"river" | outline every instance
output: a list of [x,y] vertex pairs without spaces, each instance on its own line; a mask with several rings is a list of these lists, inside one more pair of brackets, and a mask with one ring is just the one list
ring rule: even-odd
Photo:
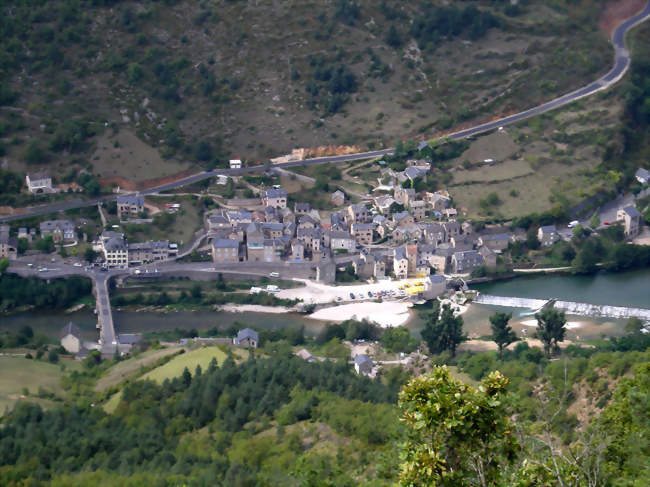
[[[522,277],[472,286],[481,292],[494,295],[535,298],[559,298],[570,301],[650,308],[650,269],[615,274],[600,273],[592,276],[551,275]],[[316,335],[326,322],[310,319],[303,315],[292,313],[281,314],[248,312],[238,313],[204,311],[163,313],[151,312],[114,311],[115,326],[118,333],[143,333],[156,330],[167,330],[177,328],[205,330],[215,327],[225,328],[237,321],[256,327],[270,329],[305,326],[306,334]],[[8,316],[0,317],[0,330],[17,330],[26,324],[55,340],[59,339],[59,330],[69,321],[73,321],[81,330],[84,338],[91,341],[97,341],[96,317],[89,309],[68,314],[53,311],[29,312]],[[497,310],[513,313],[512,325],[518,333],[532,333],[531,316],[521,316],[526,310],[522,309],[472,304],[463,316],[465,330],[472,338],[490,334],[489,316]],[[567,338],[574,339],[598,338],[602,335],[623,335],[623,320],[568,315],[568,320],[576,327],[569,329]],[[413,317],[406,326],[417,336],[425,323],[413,312]]]
[[[165,313],[153,312],[114,311],[113,316],[117,333],[143,333],[177,328],[205,330],[215,327],[226,328],[237,321],[254,327],[266,329],[275,329],[287,327],[298,328],[304,325],[306,334],[316,335],[323,325],[323,322],[308,319],[303,315],[295,313],[267,313],[245,312],[240,313],[204,311],[190,312],[186,311]],[[28,312],[8,316],[0,317],[0,330],[18,331],[23,325],[30,325],[34,331],[58,341],[60,329],[71,320],[80,328],[83,338],[89,341],[97,341],[99,332],[96,328],[97,318],[90,310],[82,310],[71,313],[66,313],[54,311]]]
[[499,296],[546,299],[556,298],[566,301],[580,302],[603,305],[646,308],[650,308],[650,268],[621,273],[611,273],[601,272],[594,275],[584,276],[550,274],[544,275],[519,277],[512,279],[470,286],[484,294],[489,294]]

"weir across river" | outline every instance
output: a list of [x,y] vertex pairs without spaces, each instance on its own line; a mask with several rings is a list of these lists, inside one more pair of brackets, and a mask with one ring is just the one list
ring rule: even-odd
[[650,321],[650,309],[591,304],[558,300],[553,300],[553,304],[548,302],[552,300],[497,296],[486,294],[480,294],[472,301],[481,304],[520,308],[527,308],[531,310],[539,310],[548,304],[552,304],[552,308],[564,311],[569,314],[600,317],[617,318],[624,318],[636,317],[645,321]]

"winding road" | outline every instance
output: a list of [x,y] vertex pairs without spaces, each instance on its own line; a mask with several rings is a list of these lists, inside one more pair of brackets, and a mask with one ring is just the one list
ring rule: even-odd
[[[632,17],[619,24],[613,32],[611,39],[615,52],[614,65],[610,71],[598,79],[583,87],[525,111],[455,132],[445,136],[450,140],[459,140],[521,121],[564,106],[578,100],[609,88],[620,80],[629,69],[631,58],[625,44],[625,36],[630,29],[650,18],[650,0],[644,9]],[[152,194],[185,186],[219,175],[235,176],[267,169],[267,164],[237,169],[227,169],[216,172],[205,171],[162,185],[138,192],[144,195]],[[118,195],[109,195],[104,197],[90,200],[73,200],[30,208],[22,213],[0,218],[1,222],[94,205],[116,199]],[[345,162],[383,156],[392,153],[393,148],[338,156],[329,156],[275,164],[272,167],[283,168],[305,165]]]

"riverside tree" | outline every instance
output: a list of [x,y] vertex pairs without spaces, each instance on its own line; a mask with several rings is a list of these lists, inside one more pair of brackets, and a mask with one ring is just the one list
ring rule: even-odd
[[492,340],[497,344],[499,357],[500,355],[501,357],[503,349],[518,339],[517,338],[516,334],[508,323],[513,314],[507,314],[503,312],[497,312],[489,318],[491,324],[492,334]]
[[407,439],[403,446],[400,473],[400,484],[404,486],[499,485],[506,467],[516,460],[519,447],[502,398],[509,380],[498,372],[492,372],[476,389],[450,376],[447,366],[435,367],[432,372],[413,379],[404,387],[399,396],[401,419],[406,425]]
[[449,349],[453,358],[455,356],[456,350],[458,345],[467,339],[467,335],[462,332],[463,320],[461,316],[455,316],[449,304],[445,304],[440,315],[435,311],[429,314],[424,329],[421,334],[427,345],[431,353],[437,354]]
[[544,351],[547,357],[559,349],[558,343],[564,341],[566,320],[565,313],[560,311],[549,308],[535,314],[538,323],[537,336],[542,342],[544,346]]

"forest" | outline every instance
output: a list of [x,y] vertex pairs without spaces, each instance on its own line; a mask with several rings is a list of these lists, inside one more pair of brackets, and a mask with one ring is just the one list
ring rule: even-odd
[[29,306],[37,308],[64,309],[74,304],[80,299],[91,295],[92,285],[89,279],[75,276],[65,279],[54,279],[49,283],[37,277],[24,278],[13,274],[0,274],[0,312],[8,312],[24,306]]
[[[310,363],[292,355],[282,334],[266,338],[276,345],[242,359],[231,356],[218,365],[216,361],[160,383],[133,379],[99,394],[93,391],[94,382],[120,364],[121,358],[99,362],[93,354],[64,378],[64,386],[70,393],[66,402],[44,409],[38,404],[22,402],[0,420],[0,477],[3,485],[239,485],[342,486],[365,485],[454,485],[517,486],[550,485],[637,486],[647,477],[650,453],[644,440],[650,432],[646,411],[650,393],[649,341],[639,328],[629,328],[627,337],[602,341],[591,347],[571,346],[550,356],[524,343],[498,352],[451,354],[447,351],[431,354],[430,363],[417,373],[396,367],[374,379],[356,375],[346,361]],[[510,344],[506,320],[493,320],[494,338]],[[121,397],[113,413],[104,412],[100,401],[119,390]]]

